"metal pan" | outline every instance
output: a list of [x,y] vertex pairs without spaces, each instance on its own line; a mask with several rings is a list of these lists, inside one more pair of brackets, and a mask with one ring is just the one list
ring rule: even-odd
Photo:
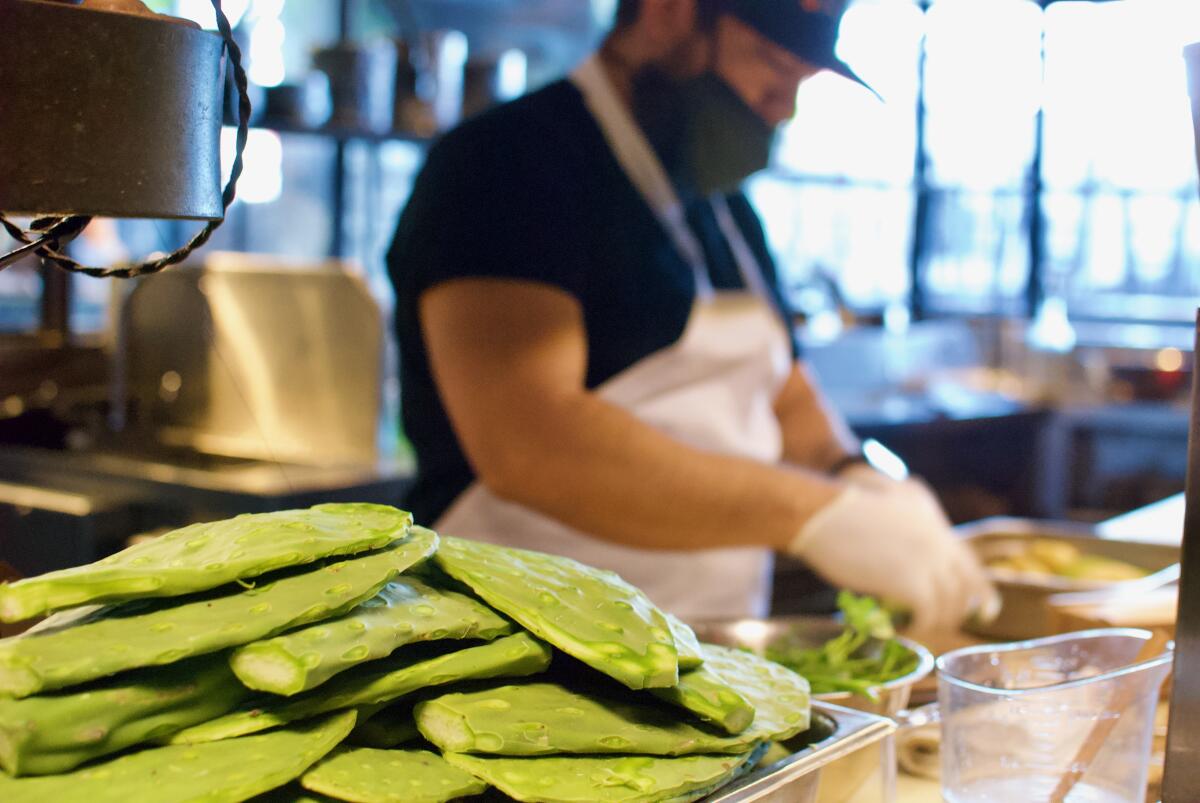
[[[875,784],[881,792],[874,799],[885,799],[892,779],[884,763],[892,756],[892,746],[888,738],[897,728],[890,719],[835,705],[816,702],[813,706],[813,728],[789,744],[801,743],[807,738],[816,740],[784,759],[756,770],[704,800],[709,803],[814,803],[819,799],[849,799],[848,795]],[[828,782],[835,797],[829,797],[822,785],[823,780]],[[837,794],[844,790],[848,797],[838,798]],[[834,764],[840,769],[834,777]]]
[[998,618],[990,623],[968,622],[968,631],[984,638],[1004,640],[1025,640],[1054,634],[1047,600],[1052,595],[1081,592],[1103,592],[1115,595],[1136,595],[1165,586],[1179,579],[1180,548],[1176,546],[1098,538],[1093,528],[1067,522],[1052,522],[1014,518],[992,518],[959,527],[959,532],[977,554],[986,559],[1012,549],[1021,543],[1039,539],[1052,539],[1073,544],[1084,553],[1121,560],[1151,571],[1148,576],[1134,580],[1106,583],[1088,582],[1056,577],[1042,578],[993,572],[992,577],[1002,598],[1003,608]]

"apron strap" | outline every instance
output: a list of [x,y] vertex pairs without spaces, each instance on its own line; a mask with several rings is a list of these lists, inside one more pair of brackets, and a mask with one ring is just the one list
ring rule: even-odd
[[786,322],[786,316],[768,286],[762,271],[762,267],[740,227],[736,223],[726,197],[717,193],[710,197],[709,201],[713,209],[718,224],[734,256],[746,288],[768,302]]
[[714,293],[702,247],[698,239],[687,224],[683,206],[664,168],[644,134],[622,102],[605,74],[598,55],[593,54],[571,74],[571,80],[580,91],[589,110],[595,119],[621,167],[671,238],[678,252],[689,265],[694,273],[697,298],[710,301]]
[[[593,54],[572,73],[571,80],[579,90],[621,167],[671,238],[677,250],[694,272],[697,300],[709,302],[715,294],[702,246],[687,222],[683,205],[657,155],[610,82],[597,55]],[[720,229],[730,248],[747,290],[765,300],[786,320],[765,280],[762,267],[733,216],[725,197],[718,194],[708,198]]]

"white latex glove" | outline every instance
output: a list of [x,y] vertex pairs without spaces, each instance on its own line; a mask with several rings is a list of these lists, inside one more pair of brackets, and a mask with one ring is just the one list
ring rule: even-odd
[[873,489],[852,483],[808,521],[790,546],[789,553],[805,561],[830,583],[908,607],[914,612],[913,630],[922,633],[956,631],[971,613],[993,618],[999,609],[999,598],[974,554],[956,537],[933,494],[918,480],[892,481]]

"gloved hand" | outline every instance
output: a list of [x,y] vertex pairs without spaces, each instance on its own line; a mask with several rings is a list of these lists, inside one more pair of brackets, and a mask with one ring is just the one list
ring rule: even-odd
[[920,633],[956,631],[970,614],[993,618],[999,610],[999,598],[977,558],[955,535],[933,494],[918,480],[888,481],[875,487],[850,483],[834,500],[814,515],[791,543],[789,553],[801,559],[832,584],[909,607],[914,614],[913,629]]

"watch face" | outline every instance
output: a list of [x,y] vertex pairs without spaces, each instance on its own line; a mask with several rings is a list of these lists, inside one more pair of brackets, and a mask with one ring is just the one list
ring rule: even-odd
[[870,466],[881,473],[897,481],[903,481],[908,478],[909,474],[908,468],[901,458],[877,440],[868,438],[862,445],[863,457]]

